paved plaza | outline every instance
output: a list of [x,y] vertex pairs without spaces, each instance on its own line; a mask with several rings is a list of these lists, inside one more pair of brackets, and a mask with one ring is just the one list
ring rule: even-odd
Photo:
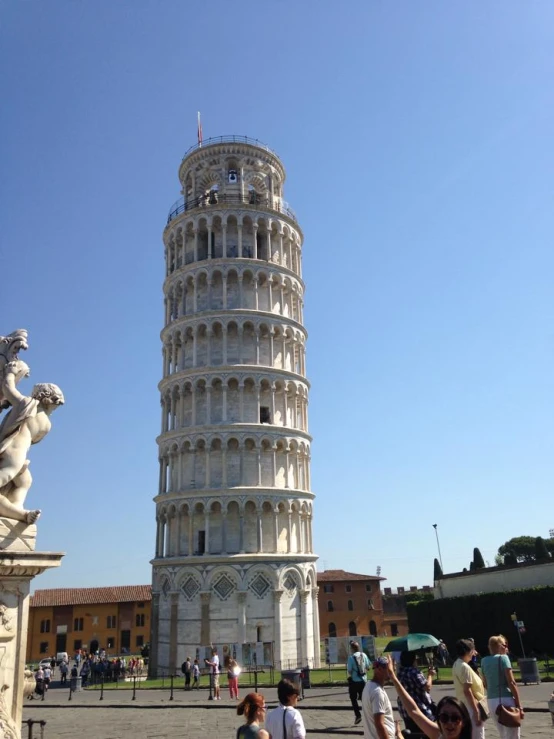
[[[95,739],[172,739],[182,737],[201,737],[204,732],[222,739],[233,739],[242,720],[236,715],[235,701],[231,702],[226,691],[222,691],[223,701],[209,703],[207,690],[186,693],[181,689],[175,689],[174,700],[170,701],[170,690],[136,690],[136,700],[132,701],[132,690],[104,690],[104,698],[100,702],[100,691],[88,690],[74,693],[69,703],[69,690],[53,687],[43,702],[35,700],[27,702],[24,712],[24,719],[46,720],[45,739],[76,737],[80,734],[93,735]],[[299,704],[309,736],[314,738],[332,735],[363,736],[362,728],[353,726],[353,716],[345,686],[315,687],[305,692],[305,699]],[[520,687],[524,706],[529,709],[523,725],[522,737],[554,737],[554,731],[550,714],[544,711],[554,686],[551,682],[536,686]],[[433,687],[433,697],[437,700],[453,692],[451,685]],[[276,690],[272,688],[261,689],[270,707],[276,704]],[[492,721],[487,723],[487,737],[497,739],[498,733]],[[394,707],[396,701],[393,689],[387,689]],[[33,737],[40,737],[37,726]],[[241,691],[243,695],[250,690],[243,687]],[[28,735],[24,725],[23,738]]]

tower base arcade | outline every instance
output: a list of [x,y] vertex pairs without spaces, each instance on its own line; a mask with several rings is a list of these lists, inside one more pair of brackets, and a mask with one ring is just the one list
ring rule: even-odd
[[296,556],[269,558],[265,556],[253,561],[250,555],[247,562],[239,556],[231,563],[228,557],[203,557],[202,562],[183,565],[180,559],[175,565],[166,559],[158,565],[154,560],[154,570],[150,675],[176,674],[185,658],[199,658],[201,668],[210,648],[217,647],[221,660],[234,655],[244,669],[251,665],[272,665],[277,669],[320,666],[319,631],[315,556]]

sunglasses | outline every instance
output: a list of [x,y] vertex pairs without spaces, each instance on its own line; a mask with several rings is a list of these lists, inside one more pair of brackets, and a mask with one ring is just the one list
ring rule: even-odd
[[462,722],[462,717],[460,714],[446,713],[440,713],[438,716],[438,720],[442,723],[452,723],[457,724]]

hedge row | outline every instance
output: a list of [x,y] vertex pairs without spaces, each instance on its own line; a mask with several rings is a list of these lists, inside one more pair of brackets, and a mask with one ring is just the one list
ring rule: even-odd
[[408,602],[407,607],[409,631],[416,633],[430,633],[444,640],[450,652],[454,653],[455,643],[459,638],[470,637],[475,639],[477,650],[483,655],[488,654],[487,642],[490,635],[502,633],[509,639],[510,651],[520,657],[521,651],[519,638],[511,618],[512,613],[517,612],[517,619],[524,622],[525,632],[522,636],[526,656],[554,655],[554,587],[536,587],[528,589],[513,590],[508,592],[488,593],[420,602]]

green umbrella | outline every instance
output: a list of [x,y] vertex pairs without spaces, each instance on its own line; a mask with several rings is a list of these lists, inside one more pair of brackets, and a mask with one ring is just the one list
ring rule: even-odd
[[438,646],[440,641],[430,634],[411,633],[409,634],[395,639],[389,642],[385,648],[384,652],[410,652],[422,649],[430,649]]

